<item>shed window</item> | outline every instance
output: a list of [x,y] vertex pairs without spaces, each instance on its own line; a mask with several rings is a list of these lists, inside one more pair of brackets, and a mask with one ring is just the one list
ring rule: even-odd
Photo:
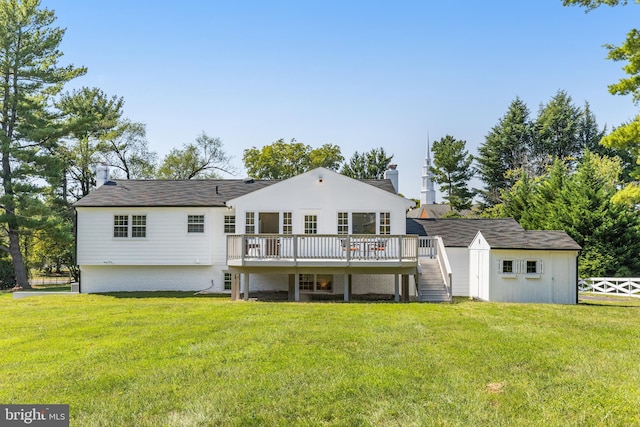
[[502,260],[501,263],[501,270],[500,270],[502,274],[515,274],[515,265],[514,260]]

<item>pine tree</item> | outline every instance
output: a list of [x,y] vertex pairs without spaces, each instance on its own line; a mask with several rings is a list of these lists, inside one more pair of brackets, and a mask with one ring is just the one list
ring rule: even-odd
[[46,215],[41,197],[42,182],[60,182],[63,169],[62,161],[55,154],[58,139],[64,131],[57,125],[52,107],[52,99],[67,81],[85,73],[86,69],[57,65],[62,53],[59,49],[65,29],[52,26],[55,20],[54,12],[40,8],[40,0],[0,0],[0,154],[2,158],[2,168],[1,181],[2,189],[0,221],[6,230],[8,245],[5,249],[10,253],[16,277],[16,284],[25,288],[30,288],[20,242],[21,233],[30,228],[36,227]]
[[518,175],[516,171],[526,166],[531,148],[532,134],[532,127],[529,117],[529,111],[526,105],[520,98],[516,98],[510,105],[506,113],[486,137],[485,142],[479,149],[479,155],[476,159],[478,172],[485,188],[480,192],[486,206],[490,207],[500,202],[500,191],[511,188],[517,179]]
[[473,192],[469,190],[468,183],[473,175],[473,170],[471,166],[473,158],[465,149],[466,141],[460,140],[456,140],[453,136],[447,135],[440,140],[435,141],[432,146],[432,150],[434,158],[434,166],[431,167],[431,171],[434,175],[434,182],[441,184],[440,190],[445,194],[444,198],[447,200],[453,210],[459,211],[470,208],[472,204]]

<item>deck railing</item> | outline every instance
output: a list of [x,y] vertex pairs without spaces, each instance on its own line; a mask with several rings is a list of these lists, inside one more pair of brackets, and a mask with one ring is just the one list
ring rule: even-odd
[[420,257],[436,258],[438,254],[438,250],[436,238],[430,237],[420,236],[419,239],[418,253]]
[[640,297],[640,278],[587,278],[583,279],[579,279],[578,286],[579,291],[584,292],[589,292],[613,295],[622,295]]
[[421,243],[419,248],[418,235],[292,235],[270,234],[249,234],[245,235],[227,235],[227,260],[268,260],[272,259],[301,260],[363,260],[367,261],[374,260],[417,260],[419,252],[432,253],[428,242]]
[[435,245],[437,248],[437,252],[436,257],[438,261],[447,292],[448,296],[450,302],[453,302],[452,289],[452,272],[445,249],[443,239],[439,236],[435,236]]

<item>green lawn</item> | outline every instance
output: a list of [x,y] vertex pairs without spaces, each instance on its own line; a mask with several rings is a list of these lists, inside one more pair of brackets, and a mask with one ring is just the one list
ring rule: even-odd
[[289,303],[231,302],[221,297],[191,297],[184,294],[143,295],[133,298],[111,295],[46,296],[12,300],[8,293],[0,296],[4,327],[0,335],[0,403],[68,403],[71,408],[71,425],[112,426],[297,425],[523,425],[640,425],[640,307],[631,303],[620,306],[598,305],[596,301],[576,306],[503,304],[457,301],[454,305],[371,303]]

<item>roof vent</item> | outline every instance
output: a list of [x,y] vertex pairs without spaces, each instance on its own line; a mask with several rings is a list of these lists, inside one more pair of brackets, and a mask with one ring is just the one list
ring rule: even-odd
[[250,184],[255,182],[254,178],[248,177],[246,177],[243,179],[244,183]]

